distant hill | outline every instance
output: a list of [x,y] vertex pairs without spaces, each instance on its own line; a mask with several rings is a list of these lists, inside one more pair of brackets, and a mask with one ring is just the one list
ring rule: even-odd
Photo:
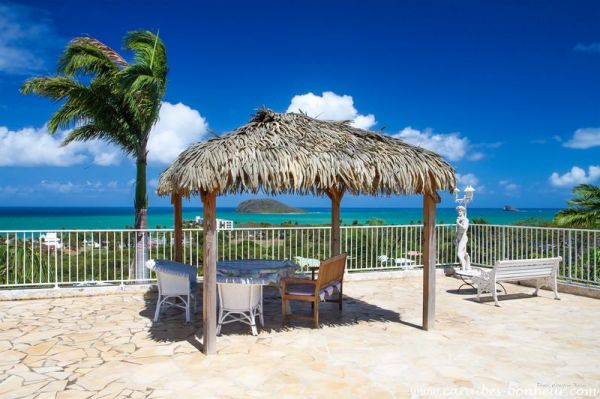
[[296,208],[290,207],[278,201],[271,199],[257,199],[255,200],[247,200],[240,203],[236,209],[236,213],[303,213],[306,211]]

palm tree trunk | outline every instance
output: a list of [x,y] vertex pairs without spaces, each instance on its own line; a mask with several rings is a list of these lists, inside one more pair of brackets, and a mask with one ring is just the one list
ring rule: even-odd
[[[148,203],[146,187],[146,170],[147,162],[145,154],[142,156],[138,156],[136,164],[135,202],[135,229],[143,230],[147,229],[147,205]],[[148,270],[144,265],[148,259],[148,238],[147,233],[138,231],[136,235],[136,245],[135,276],[136,279],[148,279],[149,275]]]

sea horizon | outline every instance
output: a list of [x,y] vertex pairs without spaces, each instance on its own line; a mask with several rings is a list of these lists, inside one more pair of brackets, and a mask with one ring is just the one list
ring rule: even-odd
[[[117,229],[131,227],[134,222],[134,207],[118,206],[96,206],[92,207],[80,206],[62,207],[58,206],[12,207],[2,206],[0,210],[0,231],[5,230]],[[271,224],[294,223],[301,225],[330,224],[330,207],[300,207],[305,213],[266,213],[256,214],[235,212],[235,207],[217,207],[217,218],[231,220],[237,225],[248,223],[267,223]],[[377,219],[386,224],[401,224],[422,223],[422,207],[340,207],[342,224],[348,225],[353,223],[364,224],[369,220]],[[483,218],[487,223],[506,225],[529,219],[551,221],[560,208],[520,208],[517,212],[505,211],[501,208],[479,207],[469,207],[468,215],[471,220]],[[148,208],[148,228],[160,227],[171,228],[173,224],[173,211],[171,206],[158,206]],[[455,207],[438,207],[436,221],[440,224],[454,224],[456,217]],[[202,207],[183,207],[183,220],[194,220],[196,216],[202,216]]]

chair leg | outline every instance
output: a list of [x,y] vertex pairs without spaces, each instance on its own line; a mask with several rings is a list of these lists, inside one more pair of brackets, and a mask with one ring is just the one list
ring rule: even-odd
[[556,278],[552,278],[554,279],[551,279],[552,283],[552,286],[555,298],[554,296],[555,301],[556,300],[560,300],[559,296],[558,295],[557,281]]
[[162,304],[161,301],[161,296],[159,295],[157,302],[156,310],[155,313],[154,318],[154,322],[158,322],[159,321],[160,309]]
[[535,285],[536,283],[534,294],[533,292],[533,296],[538,296],[540,286],[540,282],[539,279],[537,279]]
[[191,309],[191,300],[190,302],[191,297],[189,293],[187,296],[187,301],[185,304],[186,322],[189,323],[191,322],[191,317],[190,313]]
[[258,313],[260,323],[262,327],[264,327],[264,323],[263,308],[262,304],[261,302],[259,309],[258,308],[259,313],[259,315]]
[[253,337],[258,335],[256,324],[256,319],[255,315],[251,312],[251,327]]
[[261,326],[264,327],[263,305],[263,288],[261,284],[260,289],[260,298],[259,317]]
[[339,296],[339,303],[338,307],[340,312],[342,311],[343,306],[342,302],[343,298],[343,285],[340,285]]
[[314,307],[313,314],[314,324],[314,328],[320,328],[319,319],[319,299],[318,295],[314,303],[313,301]]
[[287,308],[286,306],[287,302],[286,300],[282,298],[282,325],[284,325],[286,324],[287,314]]
[[223,319],[223,311],[222,307],[219,307],[218,314],[218,322],[216,331],[216,335],[219,336],[221,334],[221,330]]
[[501,307],[500,306],[498,301],[497,292],[495,288],[495,286],[494,284],[493,291],[493,298],[495,302],[495,306],[497,307]]

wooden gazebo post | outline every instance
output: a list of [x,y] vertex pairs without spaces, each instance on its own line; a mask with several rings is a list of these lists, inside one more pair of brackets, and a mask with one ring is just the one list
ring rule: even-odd
[[344,192],[336,187],[332,187],[327,191],[327,195],[331,200],[331,256],[335,256],[340,254],[340,205]]
[[174,215],[174,260],[177,262],[183,262],[183,231],[182,208],[182,198],[181,194],[173,193],[171,197],[171,202],[173,206]]
[[216,271],[217,247],[216,216],[216,191],[210,192],[202,192],[201,197],[203,204],[203,232],[204,236],[203,257],[203,352],[207,355],[216,354],[216,340],[217,306]]
[[436,268],[436,240],[435,231],[436,209],[436,203],[440,201],[436,194],[432,194],[425,192],[423,206],[424,217],[423,238],[423,327],[424,330],[430,330],[434,328],[435,312]]

